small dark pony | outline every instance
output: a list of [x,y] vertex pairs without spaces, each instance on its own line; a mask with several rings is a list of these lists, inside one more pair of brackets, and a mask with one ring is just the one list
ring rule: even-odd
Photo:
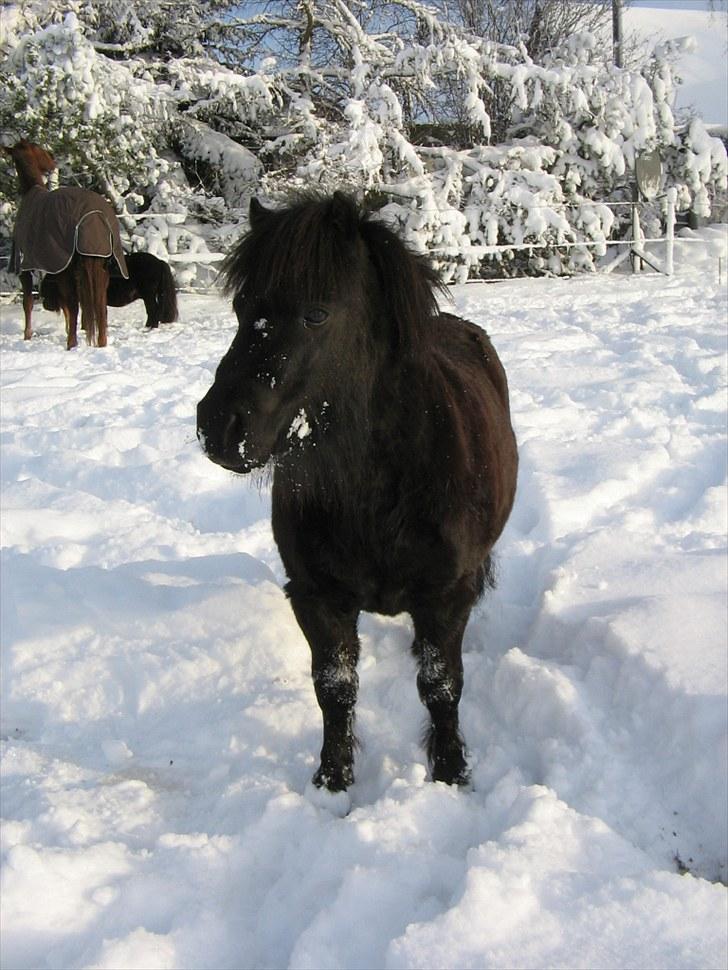
[[33,304],[32,269],[53,273],[57,284],[57,301],[65,316],[68,350],[76,346],[79,308],[88,343],[104,347],[107,342],[107,292],[109,277],[107,264],[110,257],[116,257],[121,273],[126,274],[118,221],[108,201],[93,191],[65,186],[50,192],[45,185],[45,176],[57,167],[52,153],[26,139],[22,139],[13,146],[2,148],[15,164],[21,198],[14,234],[12,268],[20,275],[25,321],[24,340],[32,337],[31,319]]
[[[107,306],[123,307],[139,299],[144,301],[147,317],[145,326],[150,329],[158,328],[159,323],[175,322],[178,318],[178,313],[175,281],[169,265],[151,253],[138,252],[125,255],[129,276],[128,280],[116,275],[110,276],[106,299]],[[59,300],[59,288],[55,275],[46,275],[41,282],[40,291],[43,306],[46,310],[58,312],[61,308]]]
[[311,650],[313,683],[323,718],[323,745],[314,785],[336,792],[353,783],[354,709],[358,686],[358,617],[361,610],[393,615],[407,611],[413,619],[418,692],[430,715],[427,744],[431,778],[451,784],[468,782],[469,774],[457,713],[463,684],[462,639],[471,608],[492,579],[491,550],[503,529],[514,501],[518,461],[504,370],[489,338],[480,327],[437,309],[438,276],[426,261],[409,250],[392,230],[362,211],[346,195],[304,196],[285,209],[269,210],[253,199],[250,209],[250,229],[223,263],[224,278],[239,322],[238,331],[197,411],[197,435],[209,459],[239,474],[272,464],[272,528],[289,580],[285,590]]

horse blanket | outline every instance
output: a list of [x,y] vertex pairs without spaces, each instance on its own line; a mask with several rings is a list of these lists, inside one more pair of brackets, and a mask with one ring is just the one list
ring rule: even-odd
[[22,197],[14,230],[12,267],[15,272],[39,270],[51,274],[59,273],[68,267],[75,253],[82,255],[114,258],[122,275],[128,279],[128,272],[122,247],[118,220],[110,203],[97,193],[76,187],[63,187],[50,191],[41,186],[34,186]]

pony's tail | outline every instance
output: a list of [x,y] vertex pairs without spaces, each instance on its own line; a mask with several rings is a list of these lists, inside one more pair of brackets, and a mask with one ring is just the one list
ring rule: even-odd
[[95,257],[82,257],[79,262],[78,292],[81,315],[82,326],[85,331],[88,344],[102,346],[106,346],[106,301],[108,285],[108,273],[103,259]]
[[164,323],[175,322],[178,318],[178,313],[176,289],[174,278],[168,264],[162,261],[161,268],[161,275],[160,284],[156,296],[157,305],[159,316],[159,322]]
[[61,308],[58,284],[55,276],[46,274],[43,278],[40,285],[40,296],[43,308],[48,311],[53,312],[60,312]]

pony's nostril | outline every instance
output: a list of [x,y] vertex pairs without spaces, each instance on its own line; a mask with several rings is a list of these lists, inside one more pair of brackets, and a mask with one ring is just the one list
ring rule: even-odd
[[223,441],[226,447],[236,446],[239,442],[243,433],[243,423],[242,414],[236,410],[229,414],[223,426]]
[[207,433],[198,426],[196,432],[197,439],[201,447],[203,452],[208,456],[210,452],[209,441]]

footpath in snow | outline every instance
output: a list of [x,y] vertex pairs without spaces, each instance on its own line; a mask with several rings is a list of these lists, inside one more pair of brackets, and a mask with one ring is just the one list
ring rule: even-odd
[[725,245],[725,229],[712,228],[701,242],[678,245],[676,277],[591,276],[469,285],[452,290],[457,311],[488,329],[508,370],[522,463],[515,511],[498,548],[499,587],[475,610],[467,632],[462,719],[473,770],[472,792],[427,782],[408,618],[362,617],[357,772],[350,815],[340,819],[305,797],[320,745],[320,717],[310,679],[308,649],[281,590],[283,575],[270,530],[268,484],[234,477],[205,460],[194,438],[194,412],[236,327],[231,307],[220,298],[181,295],[181,322],[145,333],[143,304],[110,311],[110,348],[65,352],[61,318],[37,310],[34,341],[23,343],[20,305],[4,305],[0,324],[2,484],[2,967],[23,968],[723,968],[728,962],[726,560],[726,289],[718,284],[716,246]]

